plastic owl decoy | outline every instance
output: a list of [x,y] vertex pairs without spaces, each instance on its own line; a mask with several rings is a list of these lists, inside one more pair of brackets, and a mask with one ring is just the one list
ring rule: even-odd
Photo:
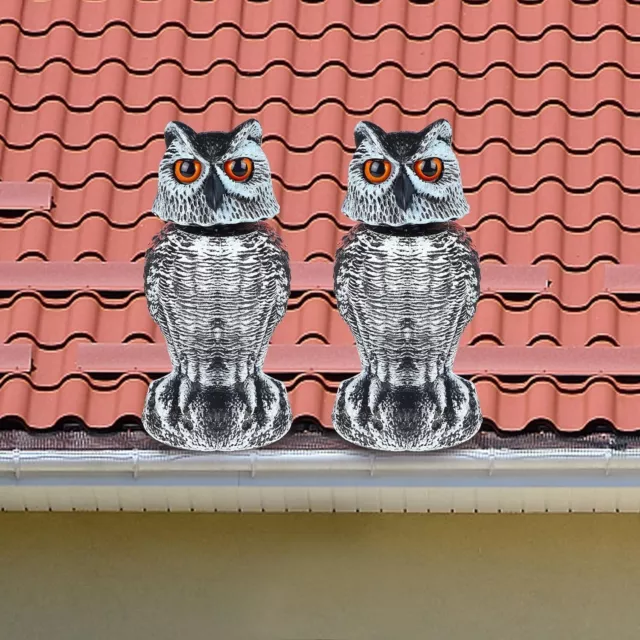
[[336,254],[334,281],[339,312],[353,332],[362,367],[361,374],[341,382],[333,411],[334,428],[344,439],[361,446],[388,451],[423,451],[449,447],[470,439],[480,428],[482,417],[474,384],[452,373],[452,367],[462,332],[475,313],[480,290],[479,258],[464,230],[453,221],[467,214],[469,209],[462,187],[458,162],[452,147],[452,131],[448,122],[440,119],[421,131],[387,133],[373,123],[361,122],[355,128],[356,149],[349,166],[347,193],[341,211],[359,223],[347,234]]
[[257,120],[249,120],[229,132],[197,133],[183,123],[170,122],[165,129],[166,150],[159,167],[157,195],[153,207],[154,214],[168,222],[147,251],[144,272],[144,288],[150,313],[165,337],[172,366],[171,373],[150,383],[142,417],[144,428],[155,440],[184,449],[230,451],[262,446],[279,439],[290,429],[291,413],[284,385],[261,371],[270,338],[286,310],[290,289],[289,258],[278,237],[262,220],[275,216],[280,210],[272,189],[270,167],[261,145],[263,132]]

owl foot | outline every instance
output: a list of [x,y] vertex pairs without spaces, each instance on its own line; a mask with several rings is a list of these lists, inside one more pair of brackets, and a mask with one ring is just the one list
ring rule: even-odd
[[362,373],[342,382],[339,388],[333,413],[333,423],[338,434],[349,442],[367,448],[390,451],[427,451],[452,447],[466,441],[475,435],[481,427],[482,417],[475,388],[472,383],[450,372],[421,387],[397,387],[381,381],[370,374]]
[[204,386],[174,371],[170,374],[151,383],[142,416],[143,425],[147,433],[160,442],[183,449],[206,451],[232,451],[258,448],[279,440],[288,432],[292,419],[291,411],[283,383],[268,376],[261,372],[231,387],[218,387]]

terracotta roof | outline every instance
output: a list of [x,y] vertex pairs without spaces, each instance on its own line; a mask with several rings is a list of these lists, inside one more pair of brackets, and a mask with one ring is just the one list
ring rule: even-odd
[[272,371],[288,385],[295,416],[329,426],[335,391],[353,365],[353,338],[339,316],[331,289],[331,261],[340,238],[353,223],[340,213],[355,123],[364,117],[390,129],[417,129],[440,117],[450,119],[471,213],[463,219],[482,257],[483,291],[477,314],[464,335],[457,367],[477,383],[487,429],[514,434],[545,427],[572,434],[598,428],[627,432],[640,429],[640,375],[634,373],[640,341],[636,318],[640,307],[640,48],[640,4],[626,0],[565,0],[465,2],[250,0],[99,0],[4,0],[0,31],[0,335],[11,347],[0,350],[0,418],[37,429],[76,423],[95,430],[137,424],[149,380],[166,368],[162,336],[147,311],[139,277],[145,250],[162,223],[150,214],[166,121],[179,118],[199,130],[226,129],[251,116],[261,119],[281,214],[274,222],[296,264],[289,312],[273,336]]

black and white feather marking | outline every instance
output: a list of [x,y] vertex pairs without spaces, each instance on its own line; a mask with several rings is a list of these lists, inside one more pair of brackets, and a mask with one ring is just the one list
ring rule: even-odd
[[[279,207],[273,192],[269,163],[261,146],[262,132],[259,122],[252,119],[243,123],[230,132],[213,132],[197,133],[185,124],[178,122],[170,122],[165,130],[166,151],[160,163],[158,178],[158,189],[152,210],[160,219],[186,225],[208,226],[256,221],[271,218],[278,214]],[[195,159],[202,164],[202,174],[192,184],[182,184],[174,178],[174,165],[180,159]],[[253,164],[253,174],[247,182],[235,182],[223,170],[225,161],[242,157],[249,158]],[[220,206],[214,211],[207,202],[204,187],[212,172],[216,173],[223,190]]]
[[337,253],[334,274],[338,309],[354,334],[363,371],[340,385],[333,414],[334,427],[347,440],[364,447],[395,451],[422,451],[449,447],[469,439],[478,431],[482,418],[474,384],[452,373],[452,366],[462,332],[474,315],[480,291],[480,277],[478,257],[463,229],[453,222],[426,227],[420,226],[404,229],[376,228],[357,224],[345,238]]
[[[421,224],[459,219],[468,213],[469,209],[462,187],[458,162],[451,145],[452,133],[450,124],[445,120],[438,120],[419,132],[395,132],[387,133],[373,123],[361,122],[355,128],[356,149],[349,166],[347,192],[342,208],[343,213],[352,219],[374,225],[402,226],[408,224]],[[441,158],[444,166],[442,178],[436,182],[430,183],[420,179],[413,169],[415,162],[430,157]],[[363,169],[365,162],[374,159],[385,159],[391,163],[391,176],[381,184],[372,184],[365,179]],[[405,210],[399,206],[394,195],[394,185],[401,172],[405,174],[415,190],[410,206]]]
[[168,224],[156,238],[146,255],[144,285],[150,314],[160,327],[165,337],[173,369],[171,374],[151,383],[143,414],[144,428],[156,439],[167,444],[187,449],[228,451],[259,447],[279,439],[289,430],[292,417],[284,384],[262,373],[262,368],[271,334],[285,313],[290,289],[290,272],[287,254],[276,234],[264,223],[231,226],[203,233]]
[[[186,449],[230,451],[258,447],[280,439],[289,429],[292,417],[284,384],[264,374],[262,368],[270,337],[285,312],[290,288],[289,258],[278,236],[260,220],[275,216],[279,210],[272,188],[269,163],[261,147],[262,131],[257,120],[249,120],[229,132],[197,133],[182,123],[170,122],[165,129],[166,152],[160,162],[158,191],[152,211],[162,219],[169,221],[146,254],[144,284],[150,314],[160,327],[165,338],[172,365],[172,373],[150,384],[142,417],[146,432],[161,442]],[[233,181],[223,168],[226,161],[248,158],[254,168],[248,180]],[[182,183],[173,170],[179,159],[200,162],[201,172],[192,182]]]

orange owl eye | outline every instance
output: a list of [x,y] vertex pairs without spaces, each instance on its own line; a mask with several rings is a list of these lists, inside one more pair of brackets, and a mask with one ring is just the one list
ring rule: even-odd
[[364,174],[366,179],[370,182],[376,184],[384,182],[389,176],[391,172],[391,163],[383,159],[374,159],[370,160],[367,160],[364,165]]
[[202,167],[201,163],[199,161],[191,159],[183,159],[176,162],[174,166],[174,174],[177,180],[182,183],[185,184],[193,183],[201,175]]
[[435,182],[442,176],[443,170],[443,163],[441,159],[437,158],[428,158],[424,160],[418,160],[414,165],[414,169],[417,175],[423,180],[430,182]]
[[225,174],[233,180],[239,182],[243,182],[247,180],[251,177],[253,170],[253,163],[251,159],[247,158],[240,158],[234,159],[225,162],[224,166]]

